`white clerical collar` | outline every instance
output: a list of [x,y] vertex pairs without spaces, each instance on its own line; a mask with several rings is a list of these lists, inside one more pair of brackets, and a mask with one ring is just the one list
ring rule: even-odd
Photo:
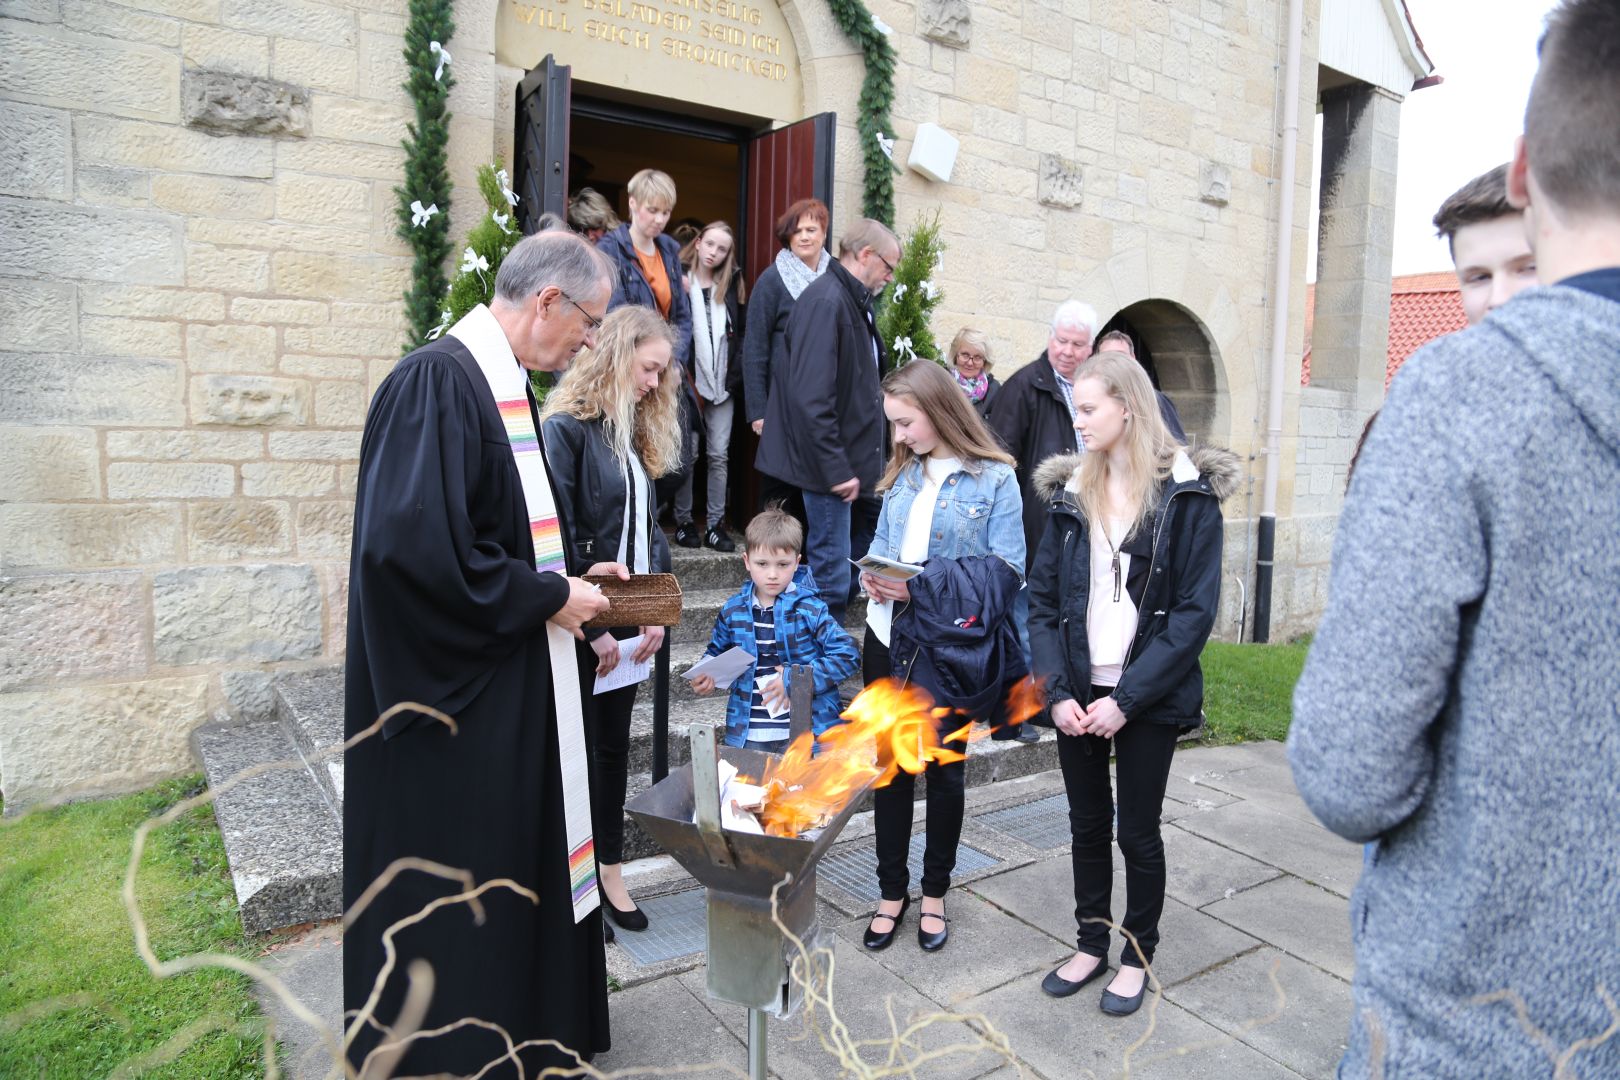
[[464,344],[477,356],[506,361],[514,365],[518,362],[503,328],[488,307],[481,303],[469,311],[449,332]]

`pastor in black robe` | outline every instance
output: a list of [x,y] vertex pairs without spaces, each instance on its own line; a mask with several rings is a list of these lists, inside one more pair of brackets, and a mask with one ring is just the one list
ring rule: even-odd
[[[482,925],[465,904],[445,908],[396,936],[399,956],[375,1016],[391,1025],[402,1003],[407,965],[418,956],[432,964],[436,983],[424,1031],[471,1016],[501,1025],[514,1039],[554,1038],[588,1058],[610,1046],[601,911],[573,922],[551,670],[545,624],[568,600],[568,582],[556,573],[537,573],[526,508],[512,451],[485,379],[465,345],[449,335],[406,356],[381,384],[369,409],[361,451],[350,578],[345,732],[352,737],[398,701],[425,702],[455,717],[459,732],[418,714],[403,715],[345,755],[344,900],[346,909],[393,860],[412,855],[471,871],[476,883],[506,877],[540,894],[539,906],[505,888],[485,892]],[[411,870],[396,879],[344,935],[345,1022],[368,998],[384,960],[381,936],[389,925],[461,886]],[[394,1069],[396,1075],[471,1074],[505,1051],[499,1035],[472,1027],[416,1043]],[[375,1027],[359,1035],[349,1054],[356,1067],[379,1039]],[[569,1062],[553,1050],[525,1053],[530,1076],[541,1065]],[[509,1062],[489,1076],[517,1075]]]

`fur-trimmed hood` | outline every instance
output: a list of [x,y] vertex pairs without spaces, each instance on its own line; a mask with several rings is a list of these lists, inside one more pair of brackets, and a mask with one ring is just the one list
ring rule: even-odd
[[[1203,445],[1190,450],[1178,451],[1172,469],[1172,481],[1178,484],[1193,481],[1201,476],[1207,480],[1210,490],[1219,501],[1223,501],[1239,487],[1243,474],[1241,459],[1237,454],[1225,448]],[[1036,467],[1032,477],[1033,488],[1045,501],[1054,498],[1070,481],[1078,471],[1083,455],[1064,453],[1047,458]]]

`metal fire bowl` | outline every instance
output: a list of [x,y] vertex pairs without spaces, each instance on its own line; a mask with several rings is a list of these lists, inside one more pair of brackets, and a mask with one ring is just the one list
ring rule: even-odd
[[[843,809],[814,839],[771,837],[721,830],[706,837],[694,820],[693,770],[689,762],[628,803],[625,809],[686,871],[708,888],[708,993],[713,998],[786,1016],[797,1008],[799,994],[786,975],[797,951],[771,919],[771,890],[791,873],[793,879],[777,892],[777,916],[812,950],[819,940],[815,904],[816,866],[854,811],[862,792],[855,791]],[[761,777],[773,755],[741,748],[719,747],[719,756],[753,778]]]

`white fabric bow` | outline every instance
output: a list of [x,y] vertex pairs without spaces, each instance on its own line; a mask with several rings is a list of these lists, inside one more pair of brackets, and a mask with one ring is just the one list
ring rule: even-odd
[[916,356],[911,340],[908,335],[896,338],[893,346],[896,356],[915,360]]
[[903,282],[896,282],[891,289],[891,299],[896,302],[900,300],[909,287]]
[[895,138],[884,135],[882,132],[875,132],[875,137],[882,151],[892,162],[894,155]]
[[932,281],[926,279],[919,283],[919,287],[926,301],[931,302],[935,300],[939,295],[939,291]]
[[461,273],[477,271],[480,275],[489,268],[489,262],[486,258],[476,253],[469,245],[464,252],[463,262],[459,268]]
[[517,205],[519,198],[511,188],[508,173],[504,168],[496,172],[496,176],[501,193],[513,208]]
[[507,226],[511,216],[498,213],[493,213],[492,218],[497,225],[504,233],[511,234],[515,231]]
[[434,75],[435,81],[440,81],[445,66],[453,61],[450,53],[443,47],[439,41],[435,40],[430,42],[430,53],[438,56],[438,62]]
[[448,329],[452,314],[448,309],[441,312],[442,317],[440,323],[427,333],[427,340],[431,341],[442,335]]
[[412,213],[412,227],[420,227],[426,225],[432,217],[440,212],[438,207],[434,204],[424,207],[420,200],[414,200],[410,206]]
[[893,32],[892,28],[875,15],[872,15],[871,18],[874,29],[879,33],[886,37],[892,36]]

